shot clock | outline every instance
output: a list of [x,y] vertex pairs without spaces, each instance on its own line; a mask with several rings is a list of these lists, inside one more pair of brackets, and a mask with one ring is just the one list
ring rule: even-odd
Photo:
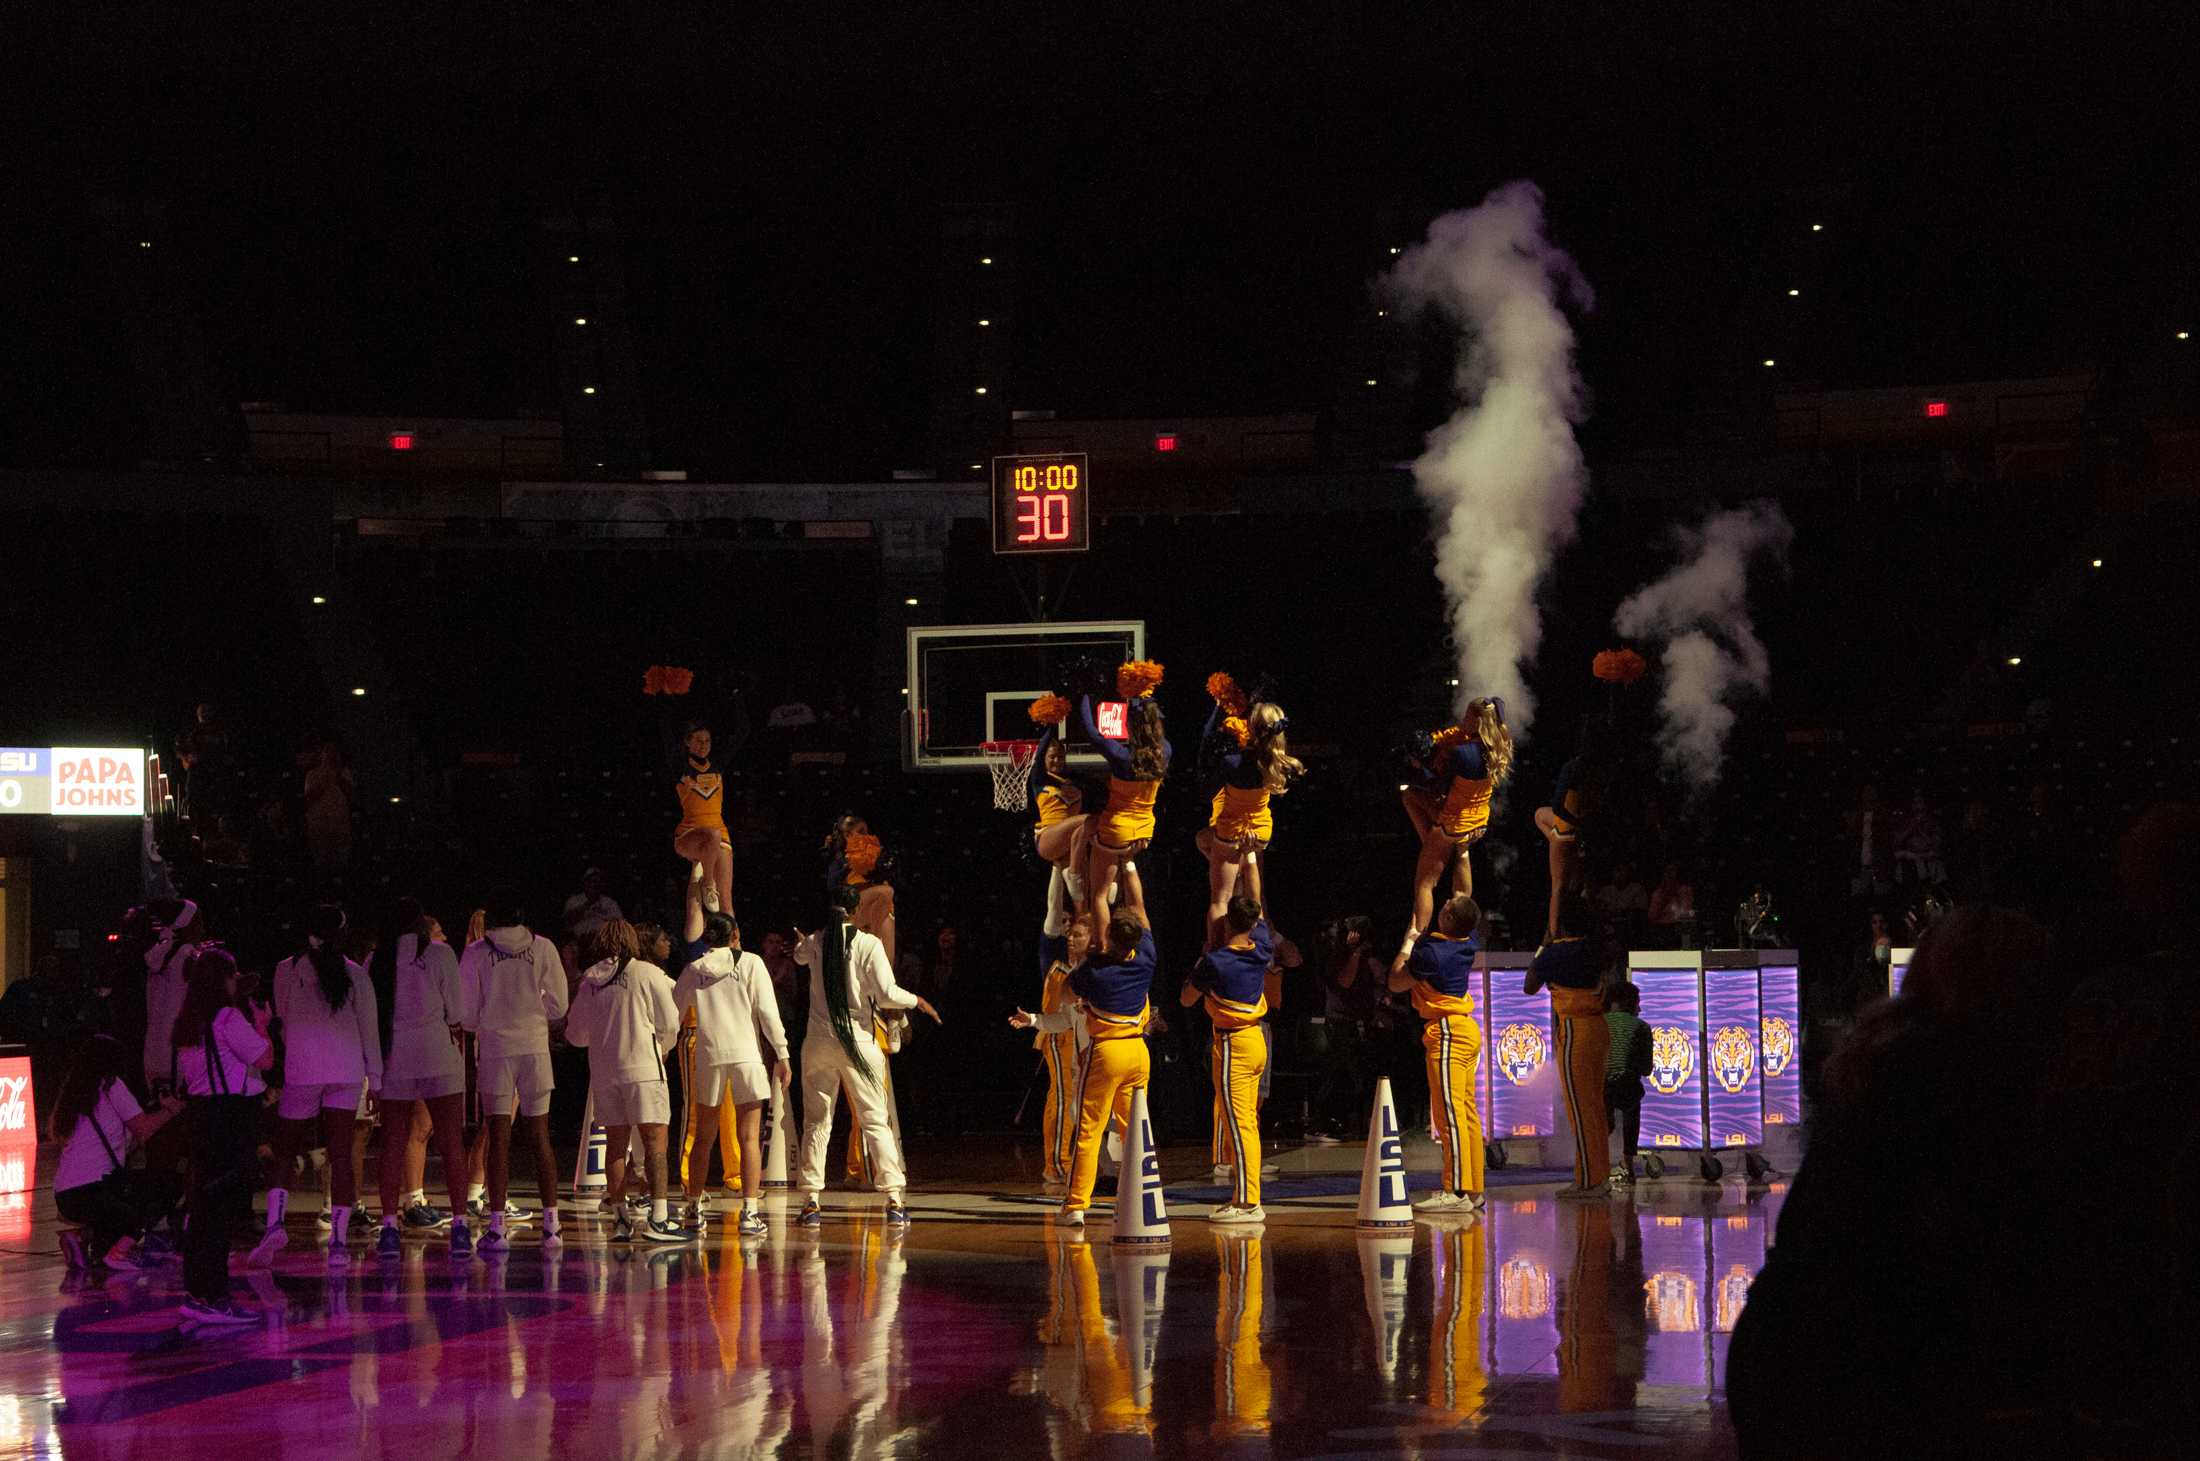
[[998,554],[1081,552],[1090,549],[1089,462],[1084,452],[996,457],[993,462],[991,507],[994,551]]

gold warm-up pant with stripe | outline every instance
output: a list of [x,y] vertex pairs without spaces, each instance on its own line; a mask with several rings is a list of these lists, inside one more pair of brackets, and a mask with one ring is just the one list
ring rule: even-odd
[[[1150,1055],[1143,1037],[1097,1039],[1087,1049],[1080,1064],[1078,1087],[1080,1103],[1069,1190],[1064,1204],[1067,1210],[1089,1209],[1106,1131],[1111,1123],[1126,1125],[1132,1093],[1149,1085],[1151,1066]],[[1136,1190],[1137,1174],[1118,1174],[1118,1201]]]
[[[1434,1322],[1429,1330],[1427,1407],[1440,1419],[1463,1424],[1483,1417],[1489,1384],[1481,1349],[1487,1302],[1489,1232],[1483,1223],[1438,1229],[1434,1239],[1442,1260],[1435,1263]],[[1534,1286],[1538,1270],[1531,1264],[1508,1275],[1508,1282]],[[1532,1310],[1532,1305],[1508,1294],[1512,1307]]]
[[1258,1124],[1260,1081],[1268,1058],[1262,1029],[1255,1025],[1236,1030],[1214,1029],[1211,1044],[1211,1076],[1216,1097],[1216,1143],[1220,1161],[1233,1164],[1232,1203],[1241,1206],[1257,1206],[1261,1200],[1261,1138]]
[[1045,1155],[1045,1181],[1066,1183],[1073,1154],[1078,1118],[1076,1095],[1078,1063],[1074,1033],[1064,1032],[1043,1037],[1041,1051],[1048,1075],[1048,1088],[1042,1120],[1043,1147]]
[[1575,1153],[1575,1183],[1588,1188],[1609,1179],[1607,1115],[1604,1099],[1604,1081],[1610,1036],[1595,991],[1552,987],[1553,1024],[1562,1094],[1573,1130]]
[[[680,1143],[677,1182],[684,1187],[687,1181],[691,1155],[694,1149],[698,1112],[691,1099],[696,1088],[694,1055],[696,1043],[691,1027],[679,1044],[683,1098],[689,1105]],[[732,1099],[725,1099],[718,1108],[720,1162],[722,1166],[722,1185],[729,1191],[739,1190],[741,1183],[740,1147],[736,1106]]]
[[1481,1033],[1470,1015],[1450,1015],[1425,1022],[1423,1038],[1430,1103],[1442,1159],[1441,1186],[1453,1193],[1481,1193],[1484,1188],[1484,1137],[1476,1100],[1478,1068],[1481,1054]]

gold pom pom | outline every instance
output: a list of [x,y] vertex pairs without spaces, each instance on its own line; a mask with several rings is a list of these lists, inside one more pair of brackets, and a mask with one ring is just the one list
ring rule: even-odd
[[866,880],[876,867],[882,851],[882,842],[876,835],[856,832],[846,839],[844,854],[848,870],[848,882],[853,883]]
[[1060,725],[1066,718],[1070,709],[1070,703],[1065,697],[1050,692],[1035,699],[1028,708],[1029,717],[1036,725],[1049,726]]
[[1642,656],[1630,649],[1618,649],[1600,652],[1594,657],[1592,671],[1595,678],[1604,682],[1624,685],[1636,682],[1646,673],[1647,666]]
[[1127,701],[1151,696],[1163,681],[1164,667],[1159,662],[1139,660],[1125,663],[1118,669],[1117,686],[1119,696]]
[[1248,696],[1228,673],[1217,671],[1209,676],[1206,685],[1208,695],[1223,707],[1226,715],[1242,718],[1249,714],[1250,704]]

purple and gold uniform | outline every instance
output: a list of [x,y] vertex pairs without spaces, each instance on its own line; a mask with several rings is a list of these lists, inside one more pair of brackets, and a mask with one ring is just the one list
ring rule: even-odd
[[1258,1120],[1261,1075],[1267,1064],[1266,1040],[1259,1023],[1268,1012],[1266,985],[1273,958],[1273,935],[1265,920],[1202,957],[1189,977],[1200,992],[1212,1026],[1211,1073],[1215,1094],[1218,1161],[1234,1164],[1232,1204],[1250,1207],[1260,1204],[1261,1141]]
[[1425,1022],[1423,1040],[1428,1084],[1443,1164],[1442,1185],[1453,1193],[1482,1193],[1484,1186],[1484,1141],[1476,1101],[1476,1082],[1482,1042],[1480,1029],[1473,1017],[1472,982],[1479,945],[1473,934],[1461,940],[1430,932],[1417,940],[1406,965],[1414,980],[1409,998]]
[[1096,963],[1089,959],[1068,975],[1069,992],[1083,1003],[1090,1043],[1081,1059],[1078,1082],[1080,1107],[1066,1210],[1080,1211],[1089,1208],[1105,1132],[1112,1122],[1126,1123],[1133,1092],[1147,1086],[1151,1073],[1150,1056],[1144,1037],[1150,1023],[1149,994],[1158,958],[1151,930],[1143,931],[1136,947],[1123,959]]
[[[1109,792],[1105,808],[1100,812],[1094,829],[1101,845],[1116,853],[1150,841],[1156,828],[1154,809],[1161,779],[1143,780],[1133,776],[1131,752],[1127,746],[1100,735],[1090,695],[1080,698],[1080,716],[1087,738],[1108,765]],[[1164,738],[1161,750],[1165,768],[1173,750]]]

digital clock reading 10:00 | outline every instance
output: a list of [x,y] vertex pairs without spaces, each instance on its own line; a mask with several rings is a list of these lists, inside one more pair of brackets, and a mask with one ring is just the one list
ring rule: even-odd
[[1090,549],[1089,464],[1085,453],[995,457],[993,464],[991,509],[995,552],[1003,554],[1081,552]]

